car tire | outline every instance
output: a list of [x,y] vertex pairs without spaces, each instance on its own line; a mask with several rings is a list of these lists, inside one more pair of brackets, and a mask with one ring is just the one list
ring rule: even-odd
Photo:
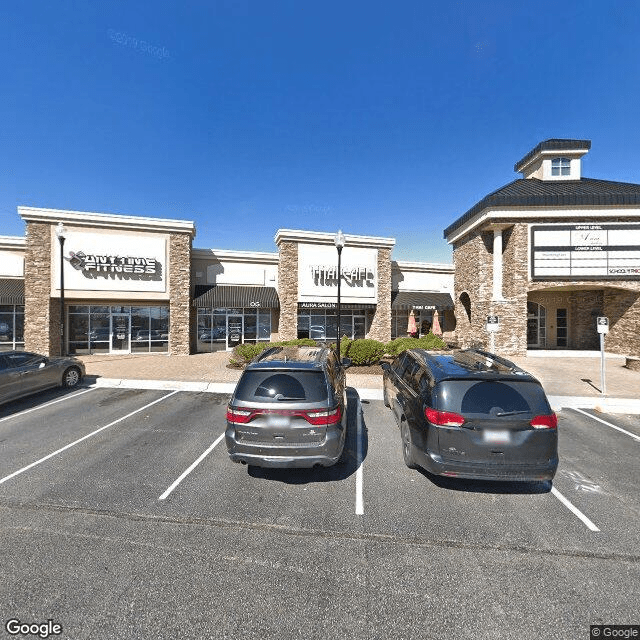
[[409,427],[407,421],[403,420],[401,424],[401,435],[403,459],[406,466],[410,469],[417,469],[418,467],[413,457],[413,446]]
[[66,388],[72,388],[78,385],[81,380],[81,373],[79,367],[69,367],[64,371],[62,379],[62,386]]

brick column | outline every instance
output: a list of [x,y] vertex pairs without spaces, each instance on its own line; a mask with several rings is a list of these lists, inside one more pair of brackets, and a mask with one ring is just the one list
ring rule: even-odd
[[170,235],[169,250],[169,283],[170,305],[170,328],[169,351],[170,355],[188,355],[190,351],[190,333],[193,310],[190,297],[191,271],[191,250],[192,240],[189,234],[174,233]]
[[281,242],[279,246],[278,283],[278,293],[280,304],[279,330],[276,340],[292,340],[297,338],[298,289],[298,244],[293,242]]
[[59,311],[60,307],[60,300],[51,298],[52,257],[51,238],[51,225],[44,223],[28,222],[26,226],[26,245],[24,270],[25,292],[25,324],[24,328],[25,346],[26,351],[33,351],[47,355],[57,355],[61,354]]
[[377,255],[377,276],[378,280],[377,307],[367,337],[373,339],[383,342],[387,342],[391,340],[391,290],[392,286],[391,267],[391,249],[383,248],[379,248]]

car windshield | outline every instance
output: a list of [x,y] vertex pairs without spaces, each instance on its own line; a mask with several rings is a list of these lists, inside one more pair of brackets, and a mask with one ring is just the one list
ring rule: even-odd
[[251,370],[245,372],[239,382],[235,393],[236,399],[251,402],[315,402],[327,400],[328,390],[323,371],[293,371]]
[[520,415],[539,415],[552,413],[542,387],[537,382],[515,381],[500,381],[448,380],[441,383],[437,394],[438,400],[438,409],[468,415],[473,414],[482,416],[501,417]]

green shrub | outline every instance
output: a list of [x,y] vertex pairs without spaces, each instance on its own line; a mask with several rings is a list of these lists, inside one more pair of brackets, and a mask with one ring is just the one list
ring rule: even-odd
[[405,337],[396,339],[386,344],[386,353],[392,356],[396,356],[407,349],[418,348],[429,350],[438,350],[447,349],[447,344],[438,336],[430,332],[425,336],[418,338]]
[[[358,339],[349,342],[343,353],[350,359],[354,365],[369,365],[376,364],[384,354],[385,350],[385,344],[372,339]],[[341,340],[341,351],[343,351],[342,346]]]
[[243,367],[260,354],[267,349],[279,346],[316,346],[316,341],[308,338],[287,341],[271,342],[259,342],[255,344],[241,344],[234,347],[229,362],[232,366]]

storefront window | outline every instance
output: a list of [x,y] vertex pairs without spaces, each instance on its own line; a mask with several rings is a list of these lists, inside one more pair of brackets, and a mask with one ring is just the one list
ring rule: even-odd
[[[332,309],[324,311],[313,310],[313,312],[302,310],[298,312],[298,338],[309,338],[320,341],[337,340],[337,310]],[[365,311],[346,309],[341,311],[340,325],[341,329],[341,337],[347,337],[351,339],[357,339],[366,337],[367,324]]]
[[269,341],[271,337],[271,310],[251,308],[239,309],[218,309],[198,308],[197,313],[197,352],[209,352],[226,350],[232,346],[229,341],[228,336],[232,334],[234,342],[239,337],[241,343],[254,343],[258,341]]
[[0,351],[24,350],[24,305],[2,305],[0,308]]
[[[145,306],[135,307],[115,305],[110,307],[104,306],[70,305],[68,311],[68,347],[71,354],[107,353],[123,349],[134,353],[158,351],[168,352],[169,316],[168,306]],[[126,327],[127,336],[118,339],[118,345],[113,343],[115,319],[119,319],[118,326]]]

